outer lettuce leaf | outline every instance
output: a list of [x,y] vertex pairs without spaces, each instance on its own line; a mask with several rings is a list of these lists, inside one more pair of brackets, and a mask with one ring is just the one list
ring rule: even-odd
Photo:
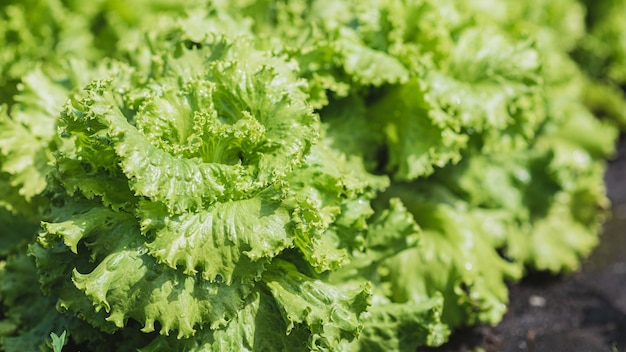
[[402,251],[382,264],[383,272],[382,281],[390,284],[389,293],[392,302],[421,302],[442,292],[444,299],[444,306],[442,314],[442,321],[454,327],[464,323],[481,322],[496,323],[505,312],[508,293],[505,281],[521,278],[522,270],[520,263],[510,263],[499,255],[497,237],[490,234],[498,223],[497,218],[488,213],[483,214],[466,210],[465,205],[445,190],[433,184],[420,186],[408,185],[391,187],[388,191],[388,196],[401,197],[423,230],[419,246]]
[[0,297],[4,314],[0,326],[0,345],[4,351],[49,351],[50,334],[53,332],[58,335],[68,331],[75,348],[86,349],[92,351],[107,351],[113,349],[117,351],[136,351],[137,347],[146,344],[150,335],[146,334],[142,336],[124,331],[112,336],[99,331],[72,314],[66,314],[55,309],[56,297],[43,295],[37,282],[38,274],[34,260],[26,255],[26,250],[19,253],[14,253],[7,257],[6,261],[2,261],[2,269],[0,273]]
[[[86,241],[86,247],[76,254],[96,260],[95,266],[73,258],[76,266],[69,272],[51,271],[49,279],[52,293],[59,296],[62,306],[68,309],[85,309],[87,298],[93,305],[93,309],[80,311],[82,317],[96,325],[103,324],[109,328],[120,328],[125,326],[127,319],[132,318],[144,324],[143,331],[148,332],[155,330],[155,322],[159,322],[161,334],[168,334],[170,330],[178,331],[179,338],[192,335],[198,325],[208,324],[215,328],[223,324],[235,314],[246,294],[246,289],[239,285],[227,286],[223,284],[211,283],[194,276],[188,276],[171,269],[164,268],[146,253],[139,225],[131,214],[115,212],[105,208],[92,208],[94,203],[85,203],[81,206],[77,204],[71,212],[66,209],[58,209],[72,215],[61,221],[45,224],[39,243],[42,245],[33,252],[38,257],[40,270],[47,270],[48,265],[54,265],[54,258],[48,259],[44,248],[58,248],[56,237],[62,239],[69,248],[75,249],[80,241]],[[84,292],[84,296],[72,294],[76,290],[54,290],[55,281],[62,283],[69,275],[77,288]],[[102,310],[106,312],[106,321],[100,321],[103,313],[97,314]],[[75,255],[65,252],[71,259]]]
[[348,157],[325,145],[329,141],[324,138],[323,142],[313,147],[303,166],[287,178],[294,193],[295,203],[294,219],[296,235],[295,244],[310,264],[319,272],[336,269],[348,261],[350,249],[359,246],[359,233],[367,228],[366,221],[373,213],[368,203],[377,191],[385,188],[388,183],[387,178],[370,174],[363,168],[362,159],[356,156]]
[[187,274],[193,274],[198,270],[204,279],[231,284],[234,278],[238,281],[247,282],[258,279],[264,270],[263,265],[286,248],[293,246],[290,223],[291,219],[290,211],[281,203],[280,191],[269,188],[253,198],[214,204],[211,208],[193,213],[185,213],[178,215],[169,215],[165,208],[159,208],[158,203],[142,202],[139,207],[138,214],[141,220],[142,232],[153,239],[146,244],[152,256],[175,269],[179,264]]
[[421,228],[417,225],[413,216],[397,197],[390,200],[389,207],[375,215],[369,222],[361,251],[354,254],[350,262],[339,270],[330,273],[330,281],[335,282],[342,282],[347,280],[363,278],[378,282],[377,267],[387,259],[407,249],[416,247],[421,237]]
[[332,350],[344,340],[349,341],[357,337],[361,328],[359,320],[359,315],[366,310],[370,303],[369,299],[371,295],[369,284],[352,287],[338,288],[318,280],[312,280],[306,276],[297,272],[295,266],[289,262],[276,260],[264,275],[264,281],[277,303],[283,318],[287,323],[287,332],[300,324],[307,324],[312,334],[308,342],[310,350]]
[[277,351],[334,351],[358,336],[361,329],[359,318],[369,305],[370,291],[368,285],[339,287],[309,277],[298,271],[294,265],[282,260],[278,259],[269,266],[263,277],[263,285],[251,293],[236,317],[223,329],[213,330],[205,329],[198,332],[197,338],[178,340],[163,336],[156,339],[140,351],[157,351],[165,349],[175,351]]
[[329,273],[328,280],[334,283],[357,283],[367,281],[374,283],[374,289],[371,308],[362,316],[363,330],[358,340],[345,344],[345,349],[349,351],[413,350],[421,345],[437,346],[446,341],[450,331],[442,321],[443,298],[436,292],[431,297],[418,301],[395,300],[390,285],[385,282],[388,272],[386,264],[390,259],[407,250],[419,248],[422,232],[411,214],[398,198],[392,198],[388,207],[370,220],[361,251],[354,253],[349,263],[334,272]]
[[293,329],[287,334],[287,326],[281,315],[276,302],[265,290],[261,291],[254,290],[249,296],[246,303],[239,311],[236,317],[223,329],[216,330],[204,329],[198,332],[195,338],[181,340],[163,336],[153,340],[149,345],[141,347],[140,351],[195,351],[308,351],[309,349],[306,343],[308,333],[304,327],[298,327]]
[[443,299],[439,296],[429,301],[396,303],[382,303],[374,304],[363,320],[364,328],[358,340],[346,349],[353,351],[415,351],[417,347],[422,345],[431,346],[438,346],[448,339],[449,331],[445,325],[440,323]]

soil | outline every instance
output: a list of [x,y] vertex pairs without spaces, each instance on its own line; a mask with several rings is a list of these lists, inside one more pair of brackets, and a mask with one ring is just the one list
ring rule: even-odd
[[455,332],[448,344],[436,349],[423,349],[430,352],[463,352],[467,351],[504,352],[626,352],[626,139],[619,143],[617,155],[609,163],[606,175],[607,193],[613,204],[611,213],[605,224],[600,244],[586,261],[580,271],[566,276],[555,276],[544,273],[532,273],[520,283],[511,284],[509,309],[499,326],[476,326]]

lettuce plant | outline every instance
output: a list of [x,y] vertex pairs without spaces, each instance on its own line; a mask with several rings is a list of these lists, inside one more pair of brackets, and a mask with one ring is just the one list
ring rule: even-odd
[[[526,270],[573,271],[596,244],[603,210],[608,206],[602,179],[605,159],[612,154],[625,99],[616,90],[618,67],[605,74],[580,64],[597,56],[584,56],[607,29],[586,28],[586,5],[573,0],[517,2],[511,1],[350,0],[234,1],[94,1],[33,0],[0,4],[0,41],[5,44],[0,83],[0,226],[0,298],[3,309],[0,340],[5,351],[49,349],[172,351],[295,350],[362,351],[410,351],[419,346],[441,346],[454,328],[477,323],[497,324],[506,310],[507,282],[520,279]],[[599,91],[612,91],[608,113],[598,110]],[[609,16],[599,6],[595,16]]]

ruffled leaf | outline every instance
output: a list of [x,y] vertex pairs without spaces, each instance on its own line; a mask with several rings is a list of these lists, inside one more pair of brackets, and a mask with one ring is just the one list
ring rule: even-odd
[[455,199],[448,191],[434,184],[428,188],[405,186],[389,189],[390,195],[400,197],[414,216],[417,222],[423,230],[419,246],[407,249],[390,258],[381,265],[382,280],[390,284],[389,291],[390,299],[395,302],[404,302],[410,300],[418,302],[440,293],[444,294],[444,305],[442,321],[451,326],[457,326],[465,322],[498,322],[505,312],[508,293],[505,281],[521,278],[523,266],[519,263],[506,261],[497,251],[497,236],[490,237],[493,225],[498,223],[487,214],[482,216],[464,209],[464,204]]
[[313,279],[299,272],[293,264],[282,260],[275,260],[263,276],[263,280],[275,299],[280,313],[287,325],[287,333],[302,324],[306,324],[312,333],[308,343],[308,349],[335,350],[342,340],[351,340],[357,337],[362,328],[359,318],[362,313],[369,307],[371,294],[369,284],[352,287],[336,287],[319,280]]
[[[169,334],[170,330],[177,331],[180,338],[193,335],[197,327],[207,324],[213,328],[222,326],[238,311],[249,288],[235,283],[231,286],[205,281],[199,277],[187,275],[159,264],[149,255],[137,221],[132,215],[103,208],[90,208],[88,203],[82,204],[69,204],[66,210],[65,220],[46,224],[44,233],[39,236],[39,247],[35,247],[34,253],[38,260],[39,270],[45,270],[55,260],[47,258],[55,252],[63,253],[55,239],[61,239],[81,255],[85,251],[91,258],[93,264],[66,254],[66,264],[49,272],[46,285],[59,297],[63,307],[80,312],[83,318],[97,326],[107,326],[103,318],[117,328],[125,327],[129,318],[144,324],[143,331],[148,332],[155,330],[155,323],[160,323],[160,334]],[[74,284],[82,293],[64,287],[69,277]],[[50,255],[41,249],[50,248]],[[87,310],[86,298],[92,307]]]
[[441,312],[444,299],[440,296],[435,296],[433,299],[421,302],[409,302],[401,303],[381,302],[372,306],[371,310],[366,315],[363,320],[364,328],[357,342],[351,344],[348,350],[355,351],[415,351],[418,346],[438,346],[444,343],[448,339],[450,332],[449,328],[441,322]]
[[[364,168],[362,159],[356,156],[348,157],[327,145],[330,141],[324,139],[322,143],[313,147],[306,159],[306,164],[286,178],[295,199],[293,218],[296,237],[295,243],[309,263],[319,272],[336,269],[347,262],[350,247],[357,244],[358,231],[366,229],[365,221],[374,213],[367,202],[379,191],[388,185],[388,178],[368,173]],[[346,235],[342,235],[344,229]]]
[[264,290],[254,290],[236,316],[226,327],[215,330],[205,329],[198,331],[195,339],[177,339],[162,336],[154,340],[148,345],[139,350],[143,352],[155,351],[184,351],[188,352],[212,350],[224,352],[235,351],[308,351],[307,342],[309,334],[305,326],[299,326],[288,332],[286,323],[282,318],[279,308],[271,295]]
[[[42,193],[47,184],[45,179],[46,175],[51,169],[48,163],[52,157],[47,145],[53,137],[47,136],[43,139],[35,135],[28,127],[8,115],[3,107],[0,107],[0,173],[6,174],[6,181],[9,187],[13,189],[16,197],[23,197],[25,202],[30,202],[32,198]],[[19,201],[3,204],[8,200],[0,200],[1,204],[10,209],[19,204]],[[20,211],[27,211],[25,208]]]
[[461,157],[460,151],[467,145],[468,136],[459,133],[452,128],[437,122],[436,108],[427,101],[425,89],[416,81],[411,81],[404,85],[393,88],[380,100],[373,105],[369,111],[372,120],[376,122],[384,132],[388,148],[388,161],[386,168],[399,180],[411,180],[434,173],[435,167],[442,167],[449,163],[458,161]]
[[142,202],[138,213],[143,232],[151,239],[146,245],[151,255],[173,268],[182,267],[185,273],[192,274],[199,271],[204,279],[221,282],[229,285],[233,282],[250,282],[259,278],[264,269],[265,264],[284,249],[293,246],[293,239],[290,213],[281,202],[280,190],[271,187],[251,198],[216,204],[206,210],[178,215],[169,215],[165,209],[154,203]]

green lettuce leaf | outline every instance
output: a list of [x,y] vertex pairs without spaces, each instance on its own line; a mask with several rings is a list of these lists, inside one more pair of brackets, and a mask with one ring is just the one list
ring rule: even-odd
[[225,328],[214,330],[206,329],[198,331],[197,338],[180,340],[162,336],[154,340],[140,351],[157,351],[165,349],[175,351],[230,351],[234,350],[249,351],[287,350],[304,351],[334,351],[358,336],[362,328],[359,318],[368,307],[371,293],[367,284],[354,286],[338,287],[304,275],[294,265],[278,258],[269,266],[263,277],[263,284],[251,292],[236,317],[231,320]]
[[196,338],[186,339],[175,339],[163,336],[155,339],[149,344],[140,348],[141,352],[158,351],[204,351],[208,350],[215,351],[262,351],[279,350],[308,351],[309,349],[306,343],[308,336],[306,328],[299,326],[287,332],[287,323],[283,320],[276,302],[266,290],[255,290],[248,297],[245,304],[239,311],[237,315],[225,328],[216,330],[205,329],[198,331]]
[[361,250],[353,253],[350,261],[339,269],[328,274],[328,281],[337,284],[368,282],[374,283],[371,308],[362,316],[363,329],[358,340],[345,344],[345,349],[349,351],[366,350],[364,351],[397,350],[408,351],[424,345],[437,346],[446,341],[450,331],[447,325],[442,322],[443,296],[435,292],[428,298],[421,300],[396,300],[387,279],[389,271],[386,263],[400,253],[419,247],[423,234],[412,215],[398,198],[392,198],[389,203],[389,207],[376,214],[369,222]]
[[422,345],[431,346],[439,346],[448,339],[449,329],[445,325],[440,323],[441,315],[442,297],[440,296],[429,301],[396,303],[382,302],[375,304],[363,319],[364,328],[358,341],[350,345],[346,350],[359,351],[415,351],[417,347]]
[[389,179],[368,173],[364,168],[362,160],[356,156],[349,157],[326,145],[329,141],[325,139],[321,143],[313,147],[303,166],[287,178],[296,203],[294,207],[295,245],[314,268],[318,271],[334,270],[346,263],[349,257],[349,252],[352,248],[359,247],[363,231],[367,228],[366,221],[373,213],[368,201],[379,191],[387,187]]
[[508,293],[505,281],[519,279],[522,273],[522,266],[518,263],[508,261],[500,256],[497,250],[499,246],[498,237],[491,234],[498,226],[498,218],[490,213],[473,212],[466,210],[466,206],[445,189],[433,183],[398,185],[387,190],[389,197],[400,197],[406,205],[423,231],[418,246],[401,251],[381,264],[383,272],[381,280],[389,285],[390,299],[394,302],[420,302],[440,294],[444,295],[444,304],[441,321],[453,327],[469,322],[483,322],[494,323],[500,320],[506,309]]
[[343,340],[349,341],[357,337],[361,327],[359,316],[370,304],[369,300],[371,295],[369,284],[343,288],[333,286],[298,273],[294,265],[286,261],[276,260],[264,275],[263,281],[271,292],[279,307],[281,315],[287,323],[287,332],[300,324],[307,324],[312,334],[308,342],[310,350],[332,350]]
[[204,279],[231,284],[234,278],[239,281],[246,282],[258,279],[264,270],[263,265],[286,248],[293,247],[290,211],[281,202],[279,190],[268,188],[253,198],[214,204],[211,208],[193,213],[185,213],[178,215],[169,215],[166,209],[159,207],[158,203],[143,202],[139,205],[138,214],[143,233],[149,238],[154,238],[145,245],[153,257],[175,269],[179,266],[183,268],[186,274],[193,274],[198,270]]
[[[178,337],[189,336],[195,332],[194,327],[201,324],[209,324],[214,327],[220,326],[236,312],[246,294],[244,286],[213,283],[163,267],[148,255],[139,226],[133,215],[99,207],[93,208],[93,203],[86,202],[81,205],[77,204],[71,213],[65,209],[66,214],[75,213],[64,220],[44,224],[44,231],[39,240],[40,247],[33,253],[38,257],[40,270],[45,270],[50,265],[54,265],[54,256],[65,255],[71,260],[77,255],[90,257],[98,263],[90,263],[74,259],[75,266],[69,273],[58,270],[50,271],[50,284],[52,292],[60,298],[62,306],[68,309],[85,309],[87,298],[94,307],[88,311],[84,310],[80,312],[84,319],[90,320],[94,325],[103,324],[118,328],[125,326],[127,319],[132,318],[144,324],[143,331],[148,332],[155,330],[155,322],[160,323],[161,334],[168,334],[170,330],[178,331]],[[43,252],[45,248],[58,248],[59,238],[71,249],[76,249],[79,241],[87,246],[75,254],[61,252],[48,255]],[[78,297],[75,290],[54,290],[55,281],[62,283],[69,275],[74,285],[85,294]],[[100,311],[106,312],[106,321],[98,321],[101,317]]]

